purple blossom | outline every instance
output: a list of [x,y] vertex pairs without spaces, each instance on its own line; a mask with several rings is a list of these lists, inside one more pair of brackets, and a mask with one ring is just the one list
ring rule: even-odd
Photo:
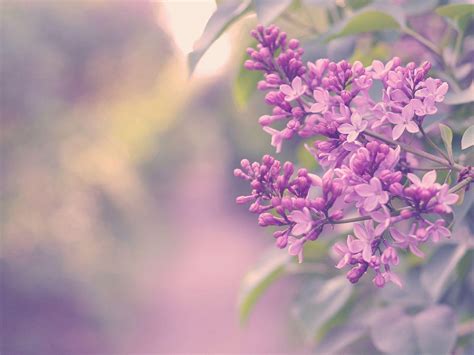
[[[259,226],[273,228],[276,245],[302,261],[304,245],[319,238],[328,224],[355,222],[352,217],[344,221],[346,215],[356,213],[358,223],[353,223],[353,235],[348,235],[345,242],[336,242],[332,249],[337,258],[336,269],[348,267],[347,278],[352,284],[371,271],[373,283],[380,288],[390,281],[402,287],[402,282],[391,268],[399,264],[398,249],[405,249],[420,257],[424,256],[420,246],[430,240],[436,242],[451,235],[442,216],[452,213],[452,206],[459,198],[447,184],[438,184],[435,169],[420,177],[412,172],[425,165],[403,146],[420,144],[420,137],[412,134],[418,133],[425,119],[437,112],[439,103],[443,101],[448,91],[448,84],[427,76],[431,66],[427,61],[418,66],[413,63],[402,65],[400,58],[396,57],[386,63],[376,60],[367,68],[360,62],[350,63],[344,60],[333,62],[326,58],[304,64],[301,59],[304,52],[297,40],[289,38],[275,26],[259,26],[251,34],[259,44],[247,50],[249,58],[245,63],[246,69],[261,71],[264,78],[257,85],[259,90],[266,91],[265,101],[271,108],[271,112],[261,116],[259,122],[265,132],[271,135],[271,145],[280,153],[284,141],[294,139],[312,140],[304,146],[325,171],[321,177],[303,168],[296,170],[291,162],[282,163],[269,155],[264,156],[260,162],[241,161],[242,169],[235,169],[234,174],[250,184],[250,193],[236,198],[238,204],[249,204],[249,212],[257,214]],[[458,176],[458,183],[474,177],[471,167],[465,167]],[[375,82],[380,83],[381,92],[374,96]]]
[[305,92],[307,88],[307,86],[302,83],[302,78],[298,76],[293,79],[291,86],[286,84],[280,85],[280,90],[285,96],[285,100],[289,102],[294,100],[302,96]]
[[382,185],[380,181],[377,177],[373,177],[368,184],[362,184],[355,186],[356,193],[364,199],[362,206],[365,210],[369,212],[374,210],[379,206],[387,203],[389,199],[389,195],[387,191],[384,191]]
[[353,113],[351,117],[351,123],[345,123],[338,127],[338,130],[340,133],[347,134],[347,141],[349,142],[353,142],[358,138],[359,134],[363,132],[367,127],[369,123],[365,120],[363,120],[361,116],[357,113]]
[[394,113],[388,113],[388,119],[391,123],[395,125],[393,129],[392,136],[393,139],[396,140],[400,138],[406,129],[409,133],[415,133],[419,132],[419,128],[417,124],[413,121],[414,113],[414,108],[412,104],[407,104],[409,105],[404,106],[400,114]]
[[356,239],[352,240],[348,245],[351,252],[356,253],[361,252],[363,260],[367,262],[371,261],[372,253],[372,243],[375,238],[375,232],[371,221],[366,221],[363,226],[360,224],[354,224],[354,232]]

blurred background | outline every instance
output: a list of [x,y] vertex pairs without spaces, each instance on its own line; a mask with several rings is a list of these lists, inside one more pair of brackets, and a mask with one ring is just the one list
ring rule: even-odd
[[[290,318],[291,303],[303,279],[287,277],[273,284],[258,302],[245,327],[239,324],[237,301],[242,278],[274,240],[257,225],[254,217],[234,202],[236,196],[246,193],[248,187],[232,175],[242,157],[255,160],[272,151],[269,136],[260,129],[256,119],[268,110],[263,103],[263,94],[252,91],[259,77],[241,72],[246,47],[253,44],[248,32],[257,22],[254,11],[242,16],[206,52],[190,77],[186,58],[216,7],[215,0],[159,1],[42,0],[36,1],[0,1],[1,148],[0,331],[0,354],[249,353],[299,353],[311,350]],[[341,38],[326,45],[319,40],[305,43],[306,59],[328,56],[335,60],[351,57],[369,65],[374,58],[385,60],[396,54],[404,61],[430,59],[439,66],[425,48],[408,36],[386,32]],[[309,16],[304,6],[279,17],[283,29],[304,39],[326,30],[338,20],[347,1],[305,0],[315,7]],[[440,17],[420,15],[439,1],[416,1],[389,0],[410,12],[410,25],[433,42],[441,41],[449,31]],[[311,169],[315,164],[300,142],[286,145],[281,160],[288,158]],[[467,82],[473,78],[472,56],[467,56],[460,76]],[[370,2],[363,0],[347,0],[353,10]],[[330,4],[330,17],[317,6]],[[464,51],[472,55],[473,36]],[[460,120],[458,130],[464,131],[469,122]],[[303,21],[311,33],[300,33]]]
[[232,171],[243,156],[257,157],[270,149],[265,135],[256,125],[257,113],[237,113],[229,91],[244,47],[231,46],[232,40],[248,34],[239,27],[216,42],[200,63],[192,78],[188,77],[186,57],[216,6],[213,0],[183,2],[109,1],[1,1],[1,6],[1,256],[1,354],[229,352],[264,352],[289,351],[298,347],[288,337],[286,304],[291,296],[283,282],[271,287],[245,327],[240,327],[236,305],[241,280],[266,245],[272,243],[244,210],[233,205],[240,190]]

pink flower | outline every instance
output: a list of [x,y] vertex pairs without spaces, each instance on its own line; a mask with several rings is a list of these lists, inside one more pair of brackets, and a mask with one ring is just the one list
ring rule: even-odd
[[382,254],[381,258],[381,262],[385,264],[399,265],[399,258],[396,251],[393,247],[387,247]]
[[392,68],[394,63],[394,60],[390,60],[385,66],[381,61],[375,59],[372,63],[371,67],[370,67],[372,71],[372,78],[377,79],[383,79],[388,73]]
[[438,209],[442,209],[444,213],[448,213],[452,212],[452,208],[448,205],[452,205],[454,204],[458,201],[459,197],[457,194],[449,192],[449,187],[447,184],[443,184],[438,192],[436,198],[437,196],[438,205],[435,207]]
[[378,236],[382,234],[390,225],[391,221],[391,216],[390,212],[386,206],[382,206],[382,209],[371,213],[370,214],[373,220],[379,223],[375,229],[375,234]]
[[301,77],[297,76],[292,80],[291,86],[286,84],[280,85],[280,90],[285,96],[285,101],[289,102],[294,100],[298,98],[304,94],[307,88],[307,86],[302,83],[302,81]]
[[364,223],[364,227],[360,224],[354,224],[354,234],[357,239],[349,241],[348,237],[348,249],[353,253],[362,252],[362,257],[366,262],[370,262],[372,255],[372,248],[371,244],[375,237],[375,234],[373,228],[373,221],[367,221]]
[[401,288],[403,288],[403,284],[400,278],[394,273],[390,271],[387,271],[383,273],[382,274],[386,282],[392,282]]
[[279,131],[271,127],[267,126],[263,127],[263,130],[268,133],[272,135],[271,141],[271,145],[275,147],[276,148],[276,152],[279,153],[281,152],[282,145],[284,137],[281,131]]
[[342,124],[337,128],[340,133],[348,135],[347,138],[347,142],[351,143],[355,141],[360,133],[364,131],[367,127],[368,123],[366,120],[362,120],[362,117],[357,113],[353,113],[351,117],[351,124],[347,123]]
[[431,170],[433,171],[426,172],[421,181],[420,179],[417,175],[410,173],[407,174],[407,178],[412,182],[412,184],[416,186],[416,187],[427,188],[433,187],[436,181],[437,175],[436,170]]
[[415,99],[411,100],[411,104],[413,107],[415,114],[419,116],[432,115],[436,113],[437,112],[437,108],[435,104],[435,102],[432,96],[431,96],[424,98],[423,103],[420,99]]
[[288,238],[288,253],[293,256],[298,256],[298,260],[300,264],[303,262],[303,245],[306,240],[303,238],[300,239],[290,236]]
[[432,224],[427,228],[427,232],[430,236],[433,242],[437,243],[440,239],[444,237],[448,238],[451,236],[451,232],[448,228],[444,227],[445,223],[444,219],[439,219]]
[[416,97],[425,97],[423,98],[432,97],[435,102],[442,102],[449,88],[448,84],[445,82],[441,83],[440,80],[435,79],[431,78],[428,78],[424,81],[425,87],[417,91],[415,94]]
[[388,113],[388,118],[391,123],[395,125],[392,132],[392,138],[395,140],[399,138],[404,132],[406,130],[411,133],[415,133],[419,132],[419,128],[416,123],[412,120],[414,116],[414,109],[411,103],[403,107],[401,114],[392,113]]
[[327,111],[329,107],[330,103],[330,96],[328,91],[320,88],[317,89],[313,91],[313,96],[316,103],[313,104],[309,110],[310,112],[315,113],[323,113]]
[[389,195],[388,192],[383,190],[381,183],[379,179],[375,177],[371,178],[371,179],[369,184],[362,184],[356,185],[354,189],[358,195],[364,198],[363,207],[368,212],[372,211],[378,207],[379,205],[383,205],[387,203],[389,199]]
[[292,229],[292,235],[297,236],[308,233],[312,229],[313,225],[313,220],[309,209],[305,207],[301,210],[295,210],[290,213],[288,217],[290,221],[295,223]]
[[419,242],[415,234],[407,234],[403,233],[397,229],[393,227],[389,229],[391,234],[393,238],[396,242],[395,245],[402,248],[408,248],[415,255],[422,258],[426,255],[417,247]]

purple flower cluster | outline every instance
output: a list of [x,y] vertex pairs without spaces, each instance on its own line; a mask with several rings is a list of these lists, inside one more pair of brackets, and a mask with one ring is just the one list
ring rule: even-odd
[[293,164],[289,162],[283,164],[269,155],[264,156],[261,163],[242,160],[242,169],[235,169],[235,175],[248,181],[252,189],[250,195],[237,197],[237,203],[251,202],[250,212],[259,214],[259,225],[279,228],[274,234],[277,246],[302,259],[304,244],[319,237],[326,225],[346,223],[345,216],[352,214],[346,222],[355,222],[353,235],[349,235],[345,243],[337,242],[332,249],[340,259],[336,268],[350,267],[346,277],[355,284],[370,268],[374,273],[373,283],[381,288],[388,280],[401,286],[401,281],[390,269],[400,261],[396,250],[406,249],[418,256],[424,256],[419,246],[429,240],[436,242],[451,235],[442,217],[452,212],[451,206],[457,201],[458,195],[450,192],[448,184],[438,184],[436,170],[428,171],[421,180],[414,172],[418,163],[401,146],[414,143],[426,117],[437,112],[437,104],[443,101],[449,86],[440,80],[426,77],[431,65],[427,61],[418,67],[412,62],[403,67],[397,57],[386,63],[375,61],[368,68],[358,62],[341,61],[337,63],[322,59],[304,64],[301,59],[303,51],[296,39],[288,40],[286,34],[274,26],[259,26],[251,34],[258,42],[257,48],[248,48],[249,59],[245,64],[246,69],[262,71],[265,79],[258,83],[258,88],[267,92],[264,102],[273,107],[272,114],[260,117],[259,122],[271,137],[271,143],[280,153],[284,141],[296,136],[315,139],[307,148],[326,171],[322,178],[301,168],[295,174]]

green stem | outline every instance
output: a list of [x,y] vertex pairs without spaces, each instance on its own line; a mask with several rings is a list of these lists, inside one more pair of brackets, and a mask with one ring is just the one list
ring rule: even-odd
[[451,161],[446,153],[434,143],[431,139],[426,133],[423,128],[421,124],[420,123],[419,128],[421,133],[428,143],[437,151],[449,162],[451,162]]
[[434,155],[410,146],[404,143],[395,141],[377,133],[373,132],[369,130],[365,130],[364,133],[365,134],[372,137],[384,142],[393,146],[399,146],[406,151],[419,156],[423,157],[427,159],[438,163],[449,168],[451,168],[460,171],[466,168],[460,164],[454,163],[452,164],[439,157]]
[[442,59],[442,55],[441,51],[435,44],[408,27],[404,27],[403,26],[402,31],[409,35],[428,48],[432,51]]
[[[351,223],[368,220],[372,219],[372,217],[370,216],[361,216],[359,217],[349,218],[336,221],[329,221],[328,224],[334,224],[332,225],[340,224]],[[468,178],[455,185],[450,189],[449,188],[449,193],[455,193],[468,185],[472,182],[472,178],[468,176]],[[394,216],[398,215],[402,210],[411,210],[412,208],[407,206],[396,210],[390,215]]]

